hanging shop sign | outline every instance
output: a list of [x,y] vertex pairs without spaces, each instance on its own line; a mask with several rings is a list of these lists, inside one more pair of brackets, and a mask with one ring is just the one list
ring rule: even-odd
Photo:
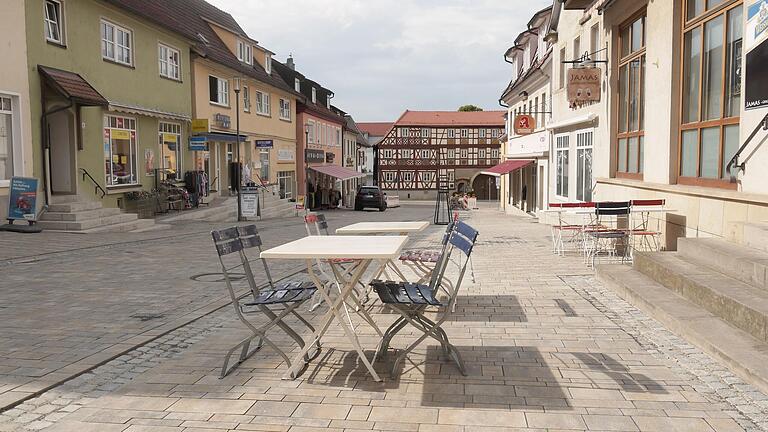
[[589,103],[601,102],[601,69],[592,67],[590,68],[572,68],[568,70],[567,79],[567,98],[571,108],[577,108]]
[[256,140],[255,143],[256,148],[273,148],[273,140]]
[[749,50],[763,42],[768,36],[768,0],[750,0],[747,9],[747,16],[746,41],[746,49]]
[[210,132],[209,123],[209,119],[193,119],[191,122],[191,134],[205,134]]
[[231,127],[231,117],[228,115],[218,113],[214,115],[214,120],[217,126],[221,128],[228,129]]
[[758,46],[747,53],[746,58],[745,95],[745,109],[749,110],[768,107],[768,77],[765,71],[768,70],[768,39],[761,42]]
[[325,162],[325,158],[326,158],[324,150],[310,149],[305,149],[305,159],[306,163],[321,163]]
[[278,156],[277,160],[280,162],[291,162],[295,160],[295,156],[296,154],[295,150],[291,149],[279,149],[278,152]]
[[38,178],[12,177],[10,183],[8,221],[17,220],[35,221],[36,217],[36,206]]
[[514,117],[514,133],[517,135],[526,135],[530,134],[534,132],[536,127],[536,120],[534,116],[527,114],[521,114]]
[[189,140],[189,151],[207,151],[208,149],[207,138],[203,136],[192,136]]

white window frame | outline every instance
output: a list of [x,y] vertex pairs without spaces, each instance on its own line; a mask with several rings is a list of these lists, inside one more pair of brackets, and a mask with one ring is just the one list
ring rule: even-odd
[[[131,186],[140,186],[139,178],[140,174],[139,167],[139,159],[138,150],[140,146],[138,139],[138,121],[135,117],[111,114],[105,114],[103,122],[104,124],[103,129],[118,130],[125,130],[129,132],[133,132],[135,137],[129,143],[129,152],[128,157],[133,163],[134,172],[130,173],[134,176],[132,183],[123,183],[111,184],[111,176],[110,181],[106,181],[107,177],[107,167],[104,163],[104,174],[105,184],[107,188]],[[127,120],[132,120],[134,125],[133,129],[124,126],[123,128],[115,127],[111,127],[108,123],[111,118]],[[110,169],[112,169],[114,150],[111,135],[109,141],[109,153]],[[111,173],[113,177],[114,172]]]
[[397,177],[396,174],[398,174],[394,171],[384,171],[382,172],[384,179],[385,182],[395,182]]
[[430,138],[430,129],[428,128],[422,128],[421,131],[421,137],[424,138]]
[[296,92],[300,92],[301,90],[301,82],[299,78],[294,78],[294,89]]
[[237,40],[237,54],[238,60],[251,66],[253,62],[253,49],[251,45],[241,40]]
[[[158,54],[159,72],[160,76],[177,81],[181,81],[181,54],[179,50],[163,43],[158,43]],[[173,54],[176,54],[176,64],[173,63]],[[165,65],[165,74],[163,68]]]
[[409,182],[413,182],[414,172],[412,171],[402,171],[401,174],[401,182],[405,183],[406,182],[411,183]]
[[[570,181],[569,182],[570,160],[570,134],[561,134],[559,135],[555,135],[555,146],[556,150],[555,155],[555,195],[568,200],[569,195]],[[564,157],[567,163],[566,167],[561,167],[563,160]]]
[[182,125],[178,123],[165,121],[158,121],[158,131],[160,147],[160,168],[164,168],[165,162],[163,159],[165,142],[164,139],[164,134],[169,134],[177,136],[176,145],[176,149],[174,153],[176,158],[176,167],[170,167],[176,170],[176,179],[181,181],[183,170],[183,146],[181,141],[182,135]]
[[290,121],[291,119],[291,105],[289,100],[282,98],[281,97],[279,102],[280,106],[280,110],[279,117],[282,120]]
[[456,134],[455,131],[456,133],[455,129],[448,129],[447,132],[447,137],[450,139],[454,139]]
[[242,89],[243,97],[243,111],[246,112],[250,112],[252,103],[250,95],[250,90],[248,86],[247,85],[243,85]]
[[272,69],[272,59],[271,54],[267,53],[265,55],[265,69],[266,73],[271,75]]
[[[219,77],[214,75],[209,75],[209,87],[210,85],[210,78],[215,78],[217,81],[217,101],[208,101],[212,104],[224,107],[229,107],[229,84],[228,80]],[[210,86],[209,88],[209,100],[210,98]]]
[[386,148],[381,150],[381,154],[383,159],[387,159],[389,160],[393,159],[393,149],[389,148]]
[[485,128],[481,128],[480,130],[479,128],[479,138],[486,138],[486,130]]
[[[133,58],[134,50],[133,32],[132,30],[102,18],[100,21],[102,59],[119,64],[132,67],[134,63]],[[120,31],[128,36],[128,45],[120,45],[117,40]],[[128,62],[119,60],[118,55],[118,50],[127,50]],[[112,40],[107,39],[107,33],[103,31],[105,26],[107,29],[112,28]],[[109,49],[110,45],[112,49],[112,57],[109,56]]]
[[[593,148],[594,134],[593,130],[575,132],[576,138],[576,200],[587,202],[592,201],[592,190],[594,178],[593,168],[594,170],[593,161],[594,152]],[[589,178],[586,177],[586,171],[587,163],[589,166]]]
[[315,87],[312,87],[311,92],[311,99],[312,103],[317,103],[317,91]]
[[307,127],[306,125],[308,132],[307,137],[309,145],[310,144],[314,144],[315,142],[315,123],[312,119],[307,121]]
[[492,138],[498,138],[500,134],[499,135],[500,130],[498,129],[492,129],[491,134]]
[[255,92],[256,110],[256,114],[264,116],[271,116],[271,96],[268,92],[264,92],[258,90]]
[[[0,91],[0,113],[11,115],[11,133],[9,139],[10,153],[8,156],[11,160],[11,167],[12,169],[11,176],[24,176],[23,162],[23,147],[21,144],[21,111],[19,107],[20,95],[15,93]],[[0,178],[0,187],[10,187],[10,177],[6,179]],[[10,109],[4,109],[6,102]]]
[[[45,35],[46,41],[61,45],[65,45],[64,24],[64,4],[59,0],[45,0],[43,4],[44,8],[44,13]],[[56,6],[57,17],[54,19],[49,16],[48,9],[49,4]],[[51,36],[51,31],[53,27],[55,27],[59,37],[58,39]]]
[[467,138],[469,137],[469,133],[468,129],[461,129],[461,138]]
[[413,158],[413,150],[411,149],[402,149],[400,159],[409,159]]

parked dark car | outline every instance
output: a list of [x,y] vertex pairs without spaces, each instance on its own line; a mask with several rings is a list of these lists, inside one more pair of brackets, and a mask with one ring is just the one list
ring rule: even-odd
[[386,200],[386,194],[382,192],[378,186],[360,186],[358,188],[355,200],[355,210],[360,211],[366,208],[376,208],[380,211],[385,211],[387,207]]

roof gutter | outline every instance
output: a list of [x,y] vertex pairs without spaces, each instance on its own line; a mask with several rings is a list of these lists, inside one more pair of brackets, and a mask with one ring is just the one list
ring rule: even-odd
[[598,6],[597,11],[599,15],[603,15],[601,14],[615,3],[615,0],[604,0],[600,6]]

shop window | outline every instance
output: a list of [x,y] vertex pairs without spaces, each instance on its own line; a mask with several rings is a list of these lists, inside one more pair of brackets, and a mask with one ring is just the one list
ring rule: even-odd
[[741,72],[743,17],[743,2],[736,0],[686,0],[685,5],[685,19],[682,38],[683,50],[682,98],[679,175],[678,183],[706,186],[732,187],[726,167],[738,148],[739,124],[739,111],[741,104]]
[[593,132],[589,131],[576,134],[577,141],[576,150],[577,174],[576,179],[577,183],[576,200],[588,202],[592,200],[592,163],[593,141]]
[[556,136],[556,195],[567,198],[568,197],[569,165],[570,147],[568,135]]
[[138,184],[137,167],[137,155],[136,122],[134,118],[113,116],[104,116],[104,144],[105,180],[107,186],[113,186]]
[[171,180],[176,180],[181,179],[182,165],[181,124],[160,122],[158,134],[159,135],[160,155],[159,167],[163,178]]
[[619,98],[618,127],[615,153],[617,158],[617,177],[642,178],[642,160],[644,136],[645,67],[646,63],[645,36],[645,11],[643,13],[632,18],[621,27],[620,34],[621,57],[619,63],[619,84],[618,88]]
[[0,96],[0,183],[8,181],[14,176],[14,125],[15,119],[12,104],[12,100],[10,97]]

